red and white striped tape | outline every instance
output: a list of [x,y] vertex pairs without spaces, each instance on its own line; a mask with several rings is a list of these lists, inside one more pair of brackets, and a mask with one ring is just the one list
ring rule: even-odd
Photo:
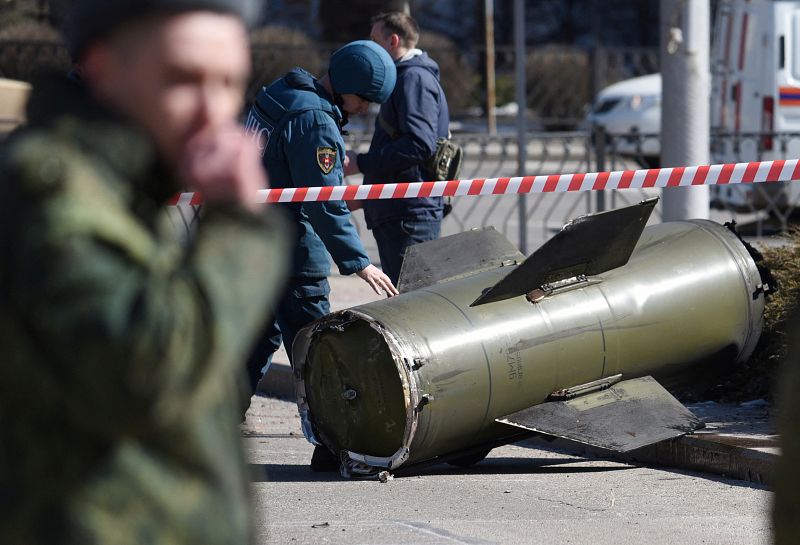
[[[601,190],[608,189],[653,188],[688,186],[756,183],[800,180],[800,159],[743,163],[605,172],[446,181],[340,186],[263,189],[258,191],[256,203],[314,202],[344,200],[364,200],[446,196],[491,195]],[[170,200],[169,205],[200,205],[203,197],[198,193],[180,193]]]

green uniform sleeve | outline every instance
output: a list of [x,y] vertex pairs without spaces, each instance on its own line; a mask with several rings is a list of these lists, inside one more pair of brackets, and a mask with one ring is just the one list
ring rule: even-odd
[[96,172],[81,165],[62,166],[61,179],[43,195],[28,195],[19,206],[9,279],[10,302],[52,372],[75,402],[70,404],[76,426],[90,427],[99,434],[146,432],[148,427],[181,418],[207,395],[213,395],[215,381],[224,374],[242,372],[244,359],[278,294],[285,274],[287,249],[284,224],[271,208],[261,217],[235,209],[208,209],[189,251],[181,250],[170,236],[132,214]]

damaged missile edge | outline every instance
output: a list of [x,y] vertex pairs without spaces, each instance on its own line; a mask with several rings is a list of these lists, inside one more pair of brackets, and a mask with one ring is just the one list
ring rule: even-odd
[[761,283],[752,294],[753,299],[756,299],[760,293],[764,294],[765,298],[769,298],[774,293],[780,290],[780,285],[777,279],[769,268],[764,263],[765,259],[761,252],[751,244],[745,240],[737,227],[737,223],[734,219],[723,224],[742,244],[755,264],[759,273]]
[[374,330],[379,333],[389,350],[401,381],[406,417],[405,428],[401,446],[390,456],[377,456],[345,450],[338,453],[341,461],[341,475],[346,478],[369,477],[381,478],[381,474],[401,466],[409,458],[411,441],[417,429],[419,410],[410,410],[420,408],[429,397],[420,393],[413,371],[419,359],[408,349],[404,349],[400,342],[381,322],[366,314],[350,309],[331,315],[329,319],[314,324],[299,333],[293,347],[295,366],[294,374],[296,387],[298,409],[301,419],[303,433],[309,442],[316,445],[322,445],[313,422],[313,415],[309,406],[306,391],[305,380],[308,346],[314,335],[324,330],[335,330],[343,333],[347,326],[358,321],[364,321]]

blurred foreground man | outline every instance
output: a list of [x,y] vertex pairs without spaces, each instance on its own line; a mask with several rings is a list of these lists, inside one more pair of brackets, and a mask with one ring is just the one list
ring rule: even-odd
[[[44,544],[243,544],[251,542],[248,484],[238,425],[244,359],[281,287],[287,246],[282,224],[249,201],[266,182],[256,151],[235,124],[250,66],[245,22],[256,16],[246,0],[73,0],[62,4],[65,35],[81,71],[82,85],[55,79],[35,84],[28,115],[31,126],[5,144],[0,155],[0,484],[0,543],[11,545]],[[188,251],[175,244],[165,208],[166,199],[183,185],[203,193],[207,210]]]
[[800,310],[796,310],[788,322],[786,329],[786,336],[789,346],[787,356],[782,360],[777,382],[778,430],[781,437],[781,455],[773,485],[775,494],[773,508],[774,544],[779,545],[796,545],[800,540],[800,397],[798,393],[800,389]]

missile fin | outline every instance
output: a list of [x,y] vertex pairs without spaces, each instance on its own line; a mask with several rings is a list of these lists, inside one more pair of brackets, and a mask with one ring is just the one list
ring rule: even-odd
[[615,383],[605,389],[562,401],[548,401],[498,419],[495,421],[533,431],[619,452],[627,452],[688,433],[703,427],[703,423],[650,376]]
[[406,250],[397,287],[402,293],[452,280],[469,276],[505,265],[515,265],[523,261],[525,256],[500,233],[492,227],[477,229],[410,246]]
[[548,284],[573,277],[595,275],[625,265],[634,249],[654,207],[659,200],[655,197],[629,207],[579,217],[566,224],[560,232],[550,239],[518,266],[496,284],[483,292],[470,306],[500,301],[527,294]]

